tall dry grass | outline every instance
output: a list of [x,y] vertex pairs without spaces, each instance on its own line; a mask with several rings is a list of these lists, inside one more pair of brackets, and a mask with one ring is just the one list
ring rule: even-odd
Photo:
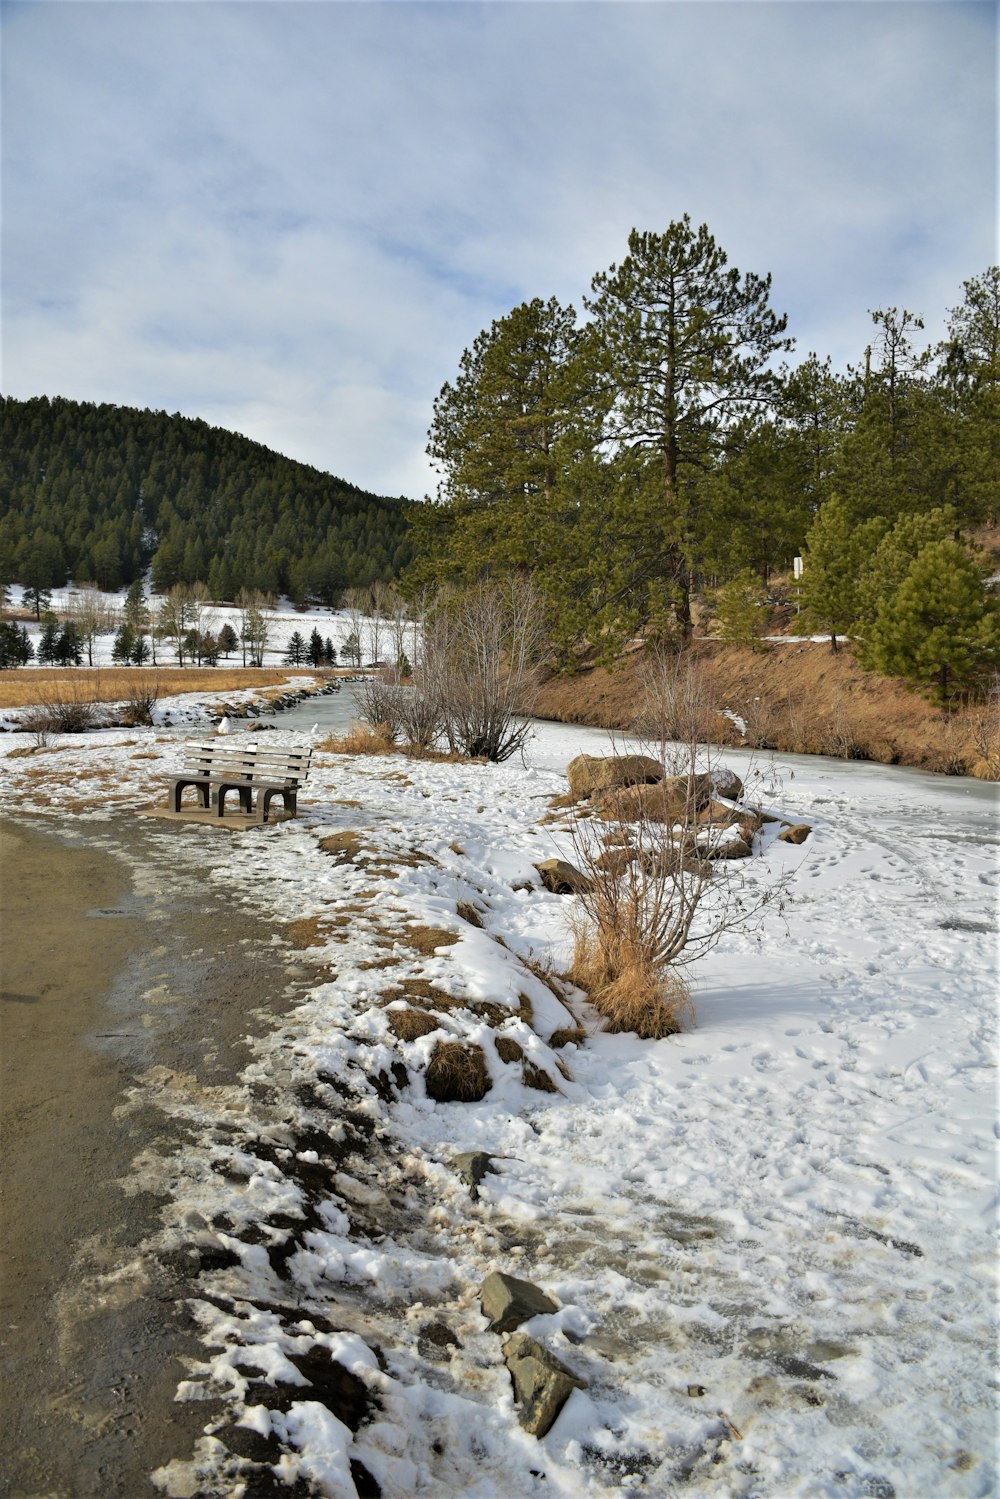
[[0,671],[0,708],[20,708],[57,696],[79,695],[92,703],[126,701],[140,694],[155,676],[161,697],[191,692],[212,693],[224,698],[227,693],[248,689],[285,689],[291,677],[308,676],[324,680],[327,674],[307,668],[278,669],[210,668],[174,668],[158,666],[154,668],[59,668],[19,669]]

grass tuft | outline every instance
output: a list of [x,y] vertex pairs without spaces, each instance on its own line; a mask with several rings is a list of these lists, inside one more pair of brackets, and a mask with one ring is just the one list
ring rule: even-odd
[[483,1051],[479,1045],[454,1042],[440,1042],[435,1048],[425,1074],[425,1085],[428,1096],[439,1102],[472,1102],[481,1100],[489,1090],[491,1085]]
[[569,977],[587,992],[594,1009],[606,1020],[605,1029],[612,1032],[633,1032],[643,1039],[657,1039],[678,1033],[693,1019],[693,1007],[688,986],[676,971],[652,963],[638,943],[630,943],[606,928],[592,927],[580,922],[574,933],[574,955]]
[[438,1029],[440,1025],[440,1019],[421,1008],[408,1008],[399,1010],[390,1010],[386,1012],[386,1017],[391,1030],[402,1041],[411,1042]]

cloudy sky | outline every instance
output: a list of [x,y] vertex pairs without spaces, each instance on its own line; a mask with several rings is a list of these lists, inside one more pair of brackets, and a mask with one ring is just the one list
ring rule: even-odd
[[685,212],[709,227],[739,269],[773,273],[773,305],[787,313],[799,356],[815,348],[841,367],[862,357],[873,307],[897,305],[923,314],[934,337],[967,278],[996,260],[996,8],[991,0],[683,0],[679,3],[537,3],[287,0],[3,0],[3,393],[20,397],[45,394],[178,411],[233,429],[377,492],[422,497],[434,484],[424,450],[432,400],[478,332],[526,297],[554,295],[579,307],[593,275],[623,257],[630,228],[661,230]]

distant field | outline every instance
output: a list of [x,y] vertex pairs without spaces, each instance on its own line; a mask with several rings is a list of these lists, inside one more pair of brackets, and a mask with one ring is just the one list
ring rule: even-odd
[[280,689],[293,677],[320,677],[324,675],[307,667],[273,669],[217,668],[61,668],[0,670],[0,708],[17,708],[56,698],[98,702],[125,701],[138,692],[147,692],[154,683],[161,698],[192,692],[209,692],[221,698],[238,690],[267,688]]

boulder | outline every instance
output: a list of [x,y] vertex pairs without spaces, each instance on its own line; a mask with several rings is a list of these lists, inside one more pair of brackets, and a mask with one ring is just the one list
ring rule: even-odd
[[810,825],[801,824],[784,826],[776,840],[795,845],[801,845],[810,834],[812,830]]
[[659,761],[643,755],[598,757],[581,754],[573,759],[567,768],[570,793],[575,800],[587,798],[600,791],[646,783],[652,784],[663,779],[663,768]]
[[739,800],[743,795],[744,787],[742,780],[734,771],[724,767],[714,769],[709,773],[715,795],[723,797],[733,801]]
[[490,1321],[490,1330],[500,1333],[510,1332],[534,1316],[553,1313],[558,1309],[556,1303],[533,1283],[495,1270],[487,1276],[480,1289],[480,1297],[483,1314]]
[[511,1375],[518,1406],[519,1422],[524,1429],[537,1437],[542,1437],[549,1431],[573,1390],[586,1388],[586,1382],[574,1375],[558,1358],[525,1333],[516,1333],[503,1344],[503,1354]]
[[592,882],[571,864],[564,860],[553,858],[539,863],[534,866],[538,873],[545,888],[555,894],[575,894],[588,890],[592,887]]
[[639,784],[623,788],[611,788],[598,793],[595,802],[596,815],[604,820],[657,822],[672,825],[679,821],[685,821],[709,804],[713,795],[709,776],[699,775],[692,778],[682,776],[665,778],[657,784]]
[[740,835],[707,847],[704,851],[706,858],[714,861],[743,859],[751,856],[752,850],[750,844]]
[[738,815],[728,803],[719,801],[712,797],[699,811],[697,815],[697,822],[705,824],[709,823],[725,826],[731,825],[738,821]]

